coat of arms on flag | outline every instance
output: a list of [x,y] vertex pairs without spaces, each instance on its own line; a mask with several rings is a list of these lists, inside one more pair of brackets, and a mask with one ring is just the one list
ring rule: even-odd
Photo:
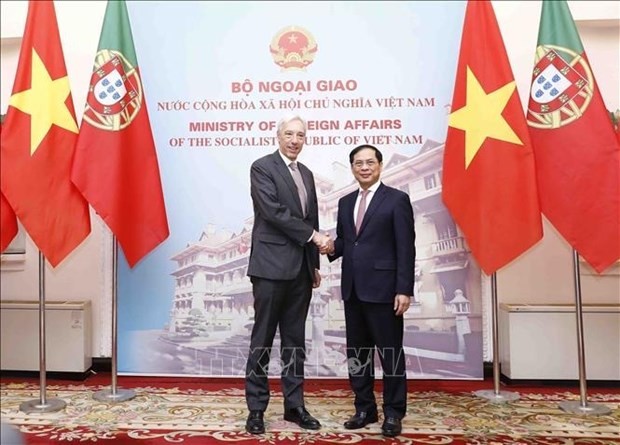
[[538,190],[542,212],[569,244],[600,274],[620,258],[620,195],[617,188],[620,183],[620,149],[604,103],[567,2],[557,0],[543,2],[527,118],[535,154]]
[[[554,128],[565,125],[580,117],[588,106],[592,96],[592,76],[590,68],[586,60],[569,49],[542,46],[538,48],[537,54],[543,54],[538,60],[533,71],[530,98],[528,106],[528,121],[529,125],[541,128]],[[560,54],[562,52],[572,57],[571,63],[567,62]]]
[[134,67],[119,52],[104,50],[97,55],[96,62],[104,61],[96,67],[91,78],[84,119],[96,127],[116,131],[124,128],[129,125],[140,109],[142,103],[141,82]]
[[169,231],[156,150],[152,132],[127,10],[125,1],[115,0],[108,2],[84,113],[79,135],[71,176],[73,182],[108,226],[120,244],[128,264],[132,267],[168,237]]

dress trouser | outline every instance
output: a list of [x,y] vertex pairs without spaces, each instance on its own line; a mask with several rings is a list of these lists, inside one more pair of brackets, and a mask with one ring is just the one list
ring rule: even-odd
[[292,409],[304,405],[303,391],[305,351],[305,324],[312,293],[312,282],[304,259],[298,278],[291,280],[274,280],[252,277],[254,300],[255,322],[252,330],[250,346],[246,368],[246,401],[249,410],[265,410],[269,402],[269,393],[268,372],[271,349],[276,331],[279,327],[280,336],[281,382],[284,398],[284,410]]
[[371,303],[361,302],[357,297],[354,292],[350,299],[344,302],[345,312],[347,347],[347,356],[349,372],[349,380],[355,396],[355,403],[356,412],[363,411],[371,412],[377,409],[374,391],[374,360],[375,350],[381,362],[383,373],[383,412],[385,417],[403,418],[406,412],[407,384],[403,346],[403,317],[394,315],[393,303]]

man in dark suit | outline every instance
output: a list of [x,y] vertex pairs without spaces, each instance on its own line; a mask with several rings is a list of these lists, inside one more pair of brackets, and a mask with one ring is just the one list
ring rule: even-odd
[[318,246],[325,246],[330,237],[319,233],[318,208],[314,179],[311,171],[296,160],[305,142],[306,122],[297,115],[280,121],[277,127],[279,150],[257,160],[252,164],[250,174],[254,219],[251,250],[248,271],[253,287],[255,317],[246,369],[246,398],[249,414],[246,423],[246,431],[253,434],[262,434],[265,430],[263,415],[269,401],[269,387],[267,375],[271,349],[276,331],[280,331],[282,369],[281,381],[284,398],[284,419],[293,422],[306,429],[319,429],[321,424],[305,409],[303,391],[305,351],[305,324],[313,288],[320,285]]
[[336,239],[320,252],[329,254],[330,262],[342,256],[341,291],[345,309],[347,352],[350,384],[355,394],[355,414],[343,425],[347,429],[357,429],[378,421],[378,414],[374,391],[374,356],[376,347],[383,371],[383,415],[382,434],[393,438],[402,432],[401,420],[406,412],[407,385],[403,344],[403,314],[409,307],[414,285],[415,237],[413,212],[409,196],[405,193],[381,183],[382,154],[375,146],[361,145],[352,150],[349,157],[352,172],[359,185],[359,189],[341,198],[338,207]]

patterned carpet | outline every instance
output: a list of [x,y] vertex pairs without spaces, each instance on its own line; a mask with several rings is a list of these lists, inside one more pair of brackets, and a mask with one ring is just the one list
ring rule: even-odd
[[367,444],[371,443],[449,445],[464,444],[488,444],[605,445],[620,442],[620,394],[616,391],[591,390],[587,400],[592,403],[602,403],[612,409],[612,414],[601,416],[585,416],[569,414],[558,408],[558,402],[580,399],[574,392],[520,393],[520,400],[504,404],[491,404],[469,392],[430,390],[409,392],[408,411],[402,436],[395,439],[384,439],[380,433],[380,423],[372,424],[362,430],[347,431],[341,425],[352,413],[352,393],[347,389],[317,388],[305,393],[308,410],[321,421],[323,428],[317,432],[307,432],[282,419],[282,394],[273,392],[269,409],[266,413],[267,433],[261,436],[252,436],[244,432],[244,422],[247,414],[243,391],[238,387],[211,390],[173,387],[137,387],[135,399],[115,404],[94,401],[92,393],[110,386],[74,385],[47,385],[47,398],[58,397],[67,402],[67,408],[56,413],[28,414],[19,411],[20,402],[40,399],[39,385],[32,383],[1,383],[0,388],[2,421],[19,426],[28,444],[89,443],[121,444],[130,443],[143,445],[179,443],[184,445],[233,443],[238,444],[273,443],[307,444]]

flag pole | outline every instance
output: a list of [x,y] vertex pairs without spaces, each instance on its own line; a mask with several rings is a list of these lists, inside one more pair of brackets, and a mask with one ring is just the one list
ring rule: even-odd
[[573,258],[574,280],[576,308],[575,307],[577,332],[578,360],[578,364],[580,391],[580,401],[570,401],[560,402],[559,407],[564,411],[575,414],[594,415],[601,415],[610,413],[611,409],[605,405],[588,403],[587,398],[587,390],[585,353],[583,329],[583,317],[581,291],[579,256],[577,251],[573,248]]
[[113,235],[113,243],[112,270],[113,274],[112,297],[112,346],[111,369],[111,388],[107,389],[101,390],[93,394],[93,398],[99,401],[108,402],[121,402],[133,399],[136,395],[134,391],[129,389],[118,389],[117,384],[117,297],[118,246],[116,236]]
[[40,393],[40,399],[27,401],[20,404],[20,411],[27,413],[40,413],[55,412],[65,408],[66,404],[62,399],[56,398],[46,399],[46,340],[45,307],[45,257],[39,249],[39,353]]
[[508,391],[500,391],[500,375],[499,352],[498,310],[497,287],[496,272],[491,273],[492,319],[493,363],[493,370],[494,390],[480,390],[473,392],[477,396],[486,399],[494,403],[502,403],[510,401],[514,401],[519,399],[519,393]]

